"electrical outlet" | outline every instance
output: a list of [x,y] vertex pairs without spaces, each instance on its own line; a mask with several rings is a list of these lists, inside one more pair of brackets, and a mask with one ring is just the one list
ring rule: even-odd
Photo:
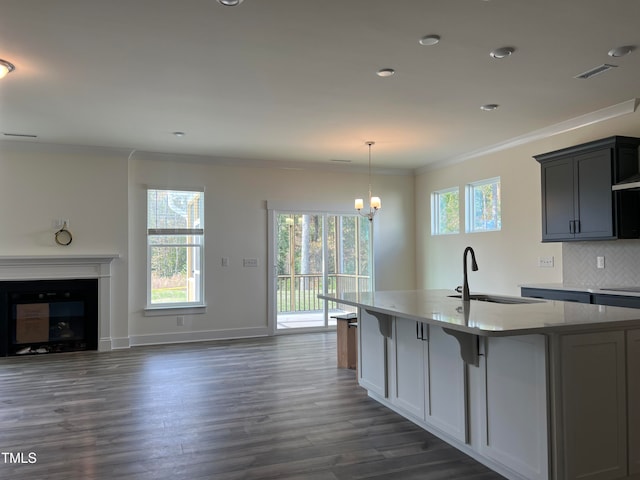
[[184,316],[177,316],[177,326],[184,326]]
[[542,268],[553,268],[554,266],[554,257],[552,256],[548,256],[546,257],[539,257],[538,262],[538,266]]
[[604,269],[605,267],[605,257],[603,256],[597,256],[596,259],[596,265],[598,269]]
[[224,267],[228,267],[229,265],[229,257],[222,257],[221,260],[221,266]]

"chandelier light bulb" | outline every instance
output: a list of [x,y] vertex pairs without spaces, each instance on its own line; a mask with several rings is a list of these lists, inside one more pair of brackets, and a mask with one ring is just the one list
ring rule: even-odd
[[9,73],[15,70],[15,66],[9,62],[4,60],[0,59],[0,79],[5,77]]

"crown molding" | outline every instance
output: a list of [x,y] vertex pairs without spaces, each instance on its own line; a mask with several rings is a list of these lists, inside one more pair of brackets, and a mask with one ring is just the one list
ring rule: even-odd
[[450,165],[460,163],[478,157],[487,155],[536,141],[608,120],[627,114],[634,113],[638,107],[639,101],[636,97],[629,100],[548,126],[508,140],[462,154],[458,156],[448,159],[434,162],[416,169],[414,174],[418,175]]

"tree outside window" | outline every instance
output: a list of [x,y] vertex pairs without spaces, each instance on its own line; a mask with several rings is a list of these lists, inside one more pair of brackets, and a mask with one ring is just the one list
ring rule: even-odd
[[466,188],[466,226],[468,232],[478,232],[497,231],[501,230],[501,192],[500,177],[484,180],[468,184]]
[[458,187],[455,187],[437,191],[431,194],[431,206],[432,216],[431,235],[437,235],[455,234],[459,233],[459,191]]

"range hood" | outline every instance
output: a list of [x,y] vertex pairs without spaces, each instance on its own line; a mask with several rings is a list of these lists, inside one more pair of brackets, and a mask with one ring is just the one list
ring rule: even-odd
[[619,182],[613,185],[612,188],[613,191],[628,190],[640,190],[640,172]]

